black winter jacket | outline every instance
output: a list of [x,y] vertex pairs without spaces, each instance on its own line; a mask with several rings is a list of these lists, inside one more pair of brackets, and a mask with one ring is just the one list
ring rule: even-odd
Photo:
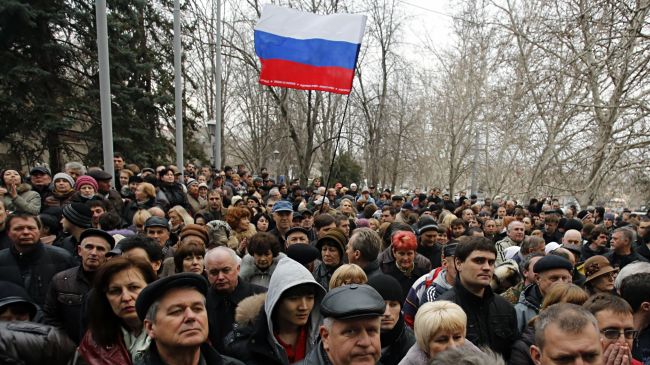
[[516,315],[514,307],[507,301],[499,295],[495,295],[488,285],[481,299],[468,291],[457,278],[455,286],[440,296],[438,300],[446,300],[451,301],[459,305],[467,315],[467,331],[466,338],[478,347],[487,346],[501,355],[507,360],[510,356],[511,346],[519,336],[518,332]]
[[189,206],[186,194],[183,190],[180,184],[175,183],[169,184],[165,183],[161,183],[160,187],[160,191],[164,193],[169,203],[168,209],[173,207],[179,205],[189,210]]
[[13,247],[0,251],[0,279],[12,282],[25,288],[33,301],[39,306],[43,306],[49,285],[55,274],[71,267],[75,266],[71,255],[63,249],[38,242],[31,251],[24,253],[20,253]]
[[534,344],[534,340],[535,334],[534,326],[528,326],[523,333],[520,339],[515,342],[512,348],[511,356],[508,365],[534,365],[529,350],[530,346]]
[[62,365],[66,364],[74,355],[76,345],[61,332],[54,327],[38,323],[22,321],[18,321],[4,322],[0,321],[0,364],[14,364],[37,365],[43,364]]
[[[201,356],[200,364],[213,365],[244,365],[241,361],[220,354],[211,346],[207,343],[203,343],[200,348]],[[133,365],[165,365],[166,363],[161,359],[154,341],[151,344],[143,357],[135,361]]]
[[399,364],[411,347],[415,344],[416,340],[413,331],[410,327],[406,326],[401,315],[400,316],[397,323],[393,329],[389,332],[381,334],[382,355],[380,359],[380,362],[385,365],[395,365]]
[[235,325],[232,333],[228,335],[225,345],[226,349],[225,353],[242,361],[248,365],[286,365],[283,359],[279,358],[268,338],[269,333],[267,317],[263,308],[256,319],[255,324],[251,327],[243,327]]
[[50,285],[43,310],[45,315],[45,323],[64,330],[73,341],[78,344],[82,336],[81,311],[87,295],[90,290],[92,281],[84,271],[81,266],[60,272],[54,276]]

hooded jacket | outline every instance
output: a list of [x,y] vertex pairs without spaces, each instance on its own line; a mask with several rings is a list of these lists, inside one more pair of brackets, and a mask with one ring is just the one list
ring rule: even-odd
[[43,364],[62,365],[67,364],[74,355],[75,349],[75,344],[62,332],[51,326],[27,321],[10,321],[6,322],[0,321],[0,363],[5,364]]
[[515,306],[517,317],[518,328],[520,333],[523,333],[527,326],[530,319],[539,314],[540,308],[543,298],[538,286],[535,284],[531,284],[523,290],[520,296],[519,301]]
[[277,256],[273,258],[272,263],[268,269],[264,271],[260,270],[255,264],[254,257],[247,253],[242,259],[240,273],[240,278],[250,283],[268,288],[271,277],[276,268],[279,261],[286,256],[285,254],[280,252]]
[[316,346],[321,322],[321,317],[318,309],[321,300],[325,294],[325,289],[316,282],[311,274],[304,266],[289,258],[283,258],[279,262],[269,283],[269,287],[263,309],[259,313],[252,328],[235,326],[232,334],[226,342],[226,353],[240,360],[248,365],[269,365],[276,364],[289,365],[289,360],[284,349],[274,336],[274,325],[273,317],[274,311],[285,291],[299,285],[309,283],[316,287],[316,294],[314,304],[307,326],[307,338],[306,355]]

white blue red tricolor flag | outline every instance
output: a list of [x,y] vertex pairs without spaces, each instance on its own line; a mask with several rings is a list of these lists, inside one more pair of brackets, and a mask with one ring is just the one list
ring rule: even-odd
[[343,14],[321,15],[266,4],[254,32],[255,48],[262,65],[259,83],[266,85],[308,90],[317,90],[343,94],[350,94],[356,63],[365,28],[366,16],[362,15]]

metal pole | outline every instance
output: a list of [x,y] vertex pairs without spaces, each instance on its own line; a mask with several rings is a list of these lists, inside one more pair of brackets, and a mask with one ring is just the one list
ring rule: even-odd
[[99,63],[100,104],[102,127],[102,136],[103,150],[104,170],[113,176],[112,185],[115,181],[115,176],[113,160],[113,147],[112,124],[111,106],[110,83],[107,25],[106,10],[106,0],[96,0],[96,14],[97,40]]
[[180,0],[174,0],[174,14],[173,18],[174,26],[174,39],[173,37],[174,55],[175,83],[175,107],[176,129],[176,161],[179,172],[184,173],[183,148],[183,131],[182,108],[182,68],[181,61],[182,51],[181,47],[180,18]]
[[221,0],[216,0],[217,8],[216,31],[216,56],[215,79],[216,84],[215,91],[216,95],[215,100],[215,138],[214,147],[215,169],[221,169],[221,147],[222,143],[221,138],[222,123],[221,102],[222,104],[221,95],[221,20]]
[[478,194],[478,179],[477,175],[479,151],[479,135],[478,128],[475,132],[474,147],[474,154],[472,163],[471,184],[470,190],[470,194]]

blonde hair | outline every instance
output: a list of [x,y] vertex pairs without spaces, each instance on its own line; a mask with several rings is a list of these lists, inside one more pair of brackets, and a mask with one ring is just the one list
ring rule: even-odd
[[451,226],[452,221],[458,218],[457,216],[452,213],[448,213],[450,214],[445,215],[441,223],[448,227],[452,227]]
[[140,210],[136,211],[133,217],[132,222],[136,227],[140,226],[144,226],[145,221],[150,217],[152,216],[150,212],[148,210],[142,209],[138,209]]
[[333,273],[329,283],[329,288],[330,290],[340,286],[351,284],[363,284],[367,283],[368,279],[365,273],[361,267],[355,264],[344,264],[337,268]]
[[548,292],[545,296],[541,308],[542,310],[554,304],[561,303],[570,303],[582,306],[587,300],[589,296],[583,289],[574,284],[568,283],[557,283],[552,285]]
[[194,220],[190,215],[185,208],[179,205],[177,205],[168,210],[168,217],[171,212],[177,213],[180,216],[183,221],[185,225],[192,224],[194,224]]
[[433,339],[435,335],[442,331],[462,331],[464,337],[466,333],[467,316],[460,306],[452,302],[443,300],[432,302],[428,302],[419,307],[414,320],[414,331],[416,342],[422,351],[426,352],[429,347],[429,342]]
[[137,187],[141,187],[143,192],[150,198],[155,198],[156,196],[156,189],[153,185],[149,183],[143,182]]

